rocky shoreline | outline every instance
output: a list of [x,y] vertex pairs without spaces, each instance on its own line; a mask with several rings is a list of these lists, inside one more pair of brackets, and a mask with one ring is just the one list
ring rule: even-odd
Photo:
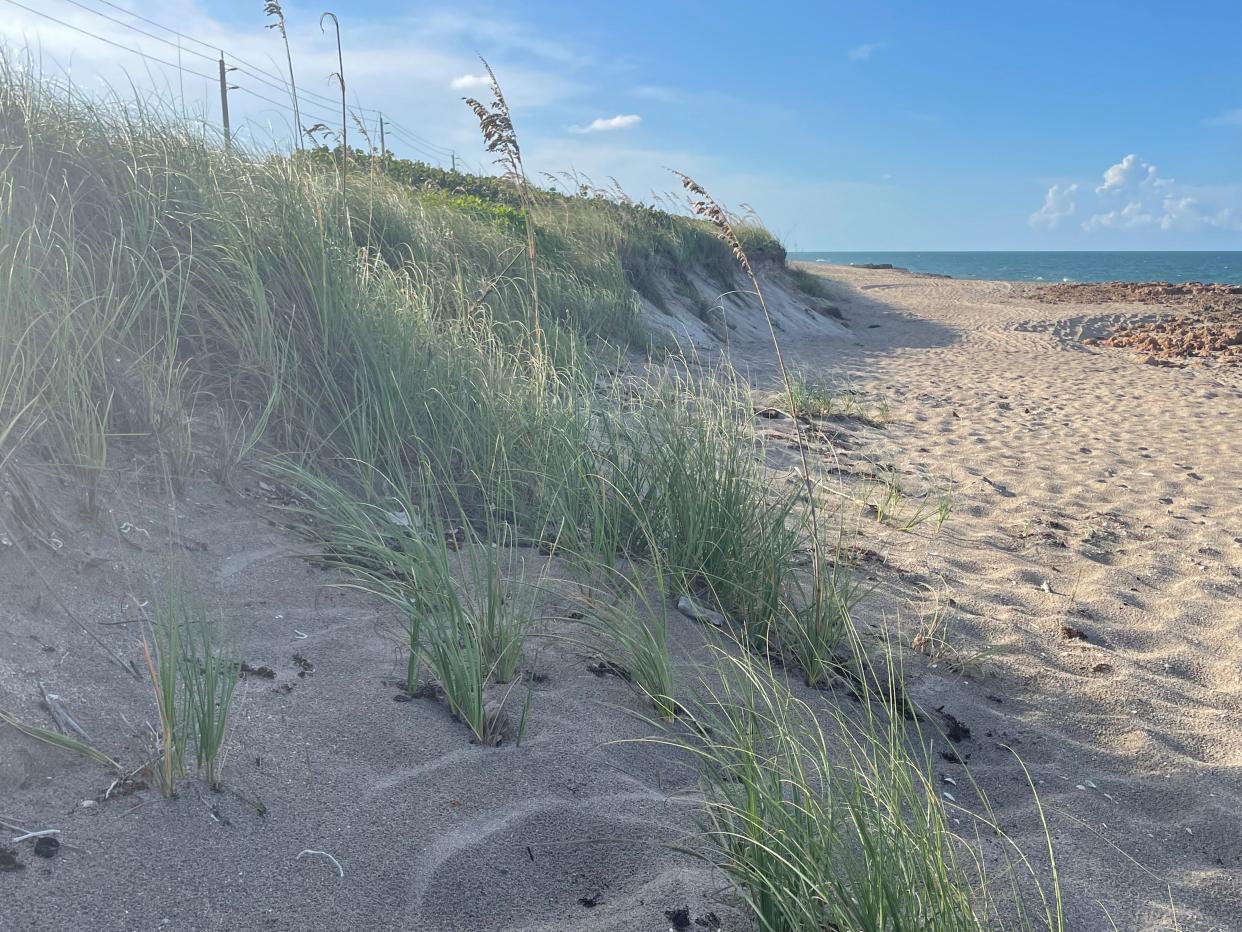
[[1138,303],[1180,307],[1191,307],[1206,311],[1236,309],[1242,308],[1242,285],[1194,282],[1174,283],[1160,281],[1152,282],[1113,282],[1065,283],[1028,286],[1025,290],[1029,297],[1047,303]]
[[1181,313],[1162,315],[1159,319],[1122,324],[1104,339],[1083,339],[1084,344],[1130,349],[1145,354],[1143,361],[1152,364],[1175,364],[1181,360],[1215,359],[1227,363],[1242,363],[1242,286],[1193,282],[1181,283],[1155,282],[1108,282],[1104,283],[1068,283],[1033,287],[1027,290],[1028,296],[1046,303],[1139,303],[1175,309]]

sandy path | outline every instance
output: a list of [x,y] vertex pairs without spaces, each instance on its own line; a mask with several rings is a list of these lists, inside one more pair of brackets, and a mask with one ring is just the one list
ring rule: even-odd
[[[847,343],[797,341],[788,347],[792,365],[817,374],[843,375],[892,399],[894,421],[876,436],[877,455],[903,468],[954,477],[956,510],[941,534],[932,537],[926,525],[913,535],[864,524],[861,541],[885,557],[880,596],[861,611],[864,620],[901,616],[907,625],[929,601],[919,582],[941,591],[951,624],[950,643],[964,654],[991,653],[959,675],[912,652],[906,668],[922,701],[947,708],[972,727],[972,738],[958,746],[1019,841],[1037,848],[1040,836],[1029,793],[1002,742],[1014,747],[1030,767],[1052,820],[1072,929],[1109,928],[1098,899],[1121,929],[1171,928],[1170,892],[1182,929],[1242,928],[1242,444],[1242,369],[1162,368],[1140,364],[1126,351],[1085,349],[1066,336],[1118,313],[1150,314],[1150,308],[1051,306],[1029,301],[1005,283],[947,281],[894,272],[817,267],[828,275],[853,332]],[[734,358],[764,383],[773,379],[769,353],[758,344],[734,349]],[[1086,640],[1064,636],[1063,624],[1081,630]]]

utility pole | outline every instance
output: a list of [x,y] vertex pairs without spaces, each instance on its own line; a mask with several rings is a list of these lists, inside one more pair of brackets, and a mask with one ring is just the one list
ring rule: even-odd
[[384,120],[381,112],[379,115],[379,127],[380,149],[380,155],[381,159],[385,156],[386,152],[385,137]]
[[226,153],[230,148],[230,125],[228,105],[228,95],[227,70],[222,50],[219,59],[219,76],[224,143]]
[[451,159],[452,171],[455,173],[457,170],[455,150],[451,154]]

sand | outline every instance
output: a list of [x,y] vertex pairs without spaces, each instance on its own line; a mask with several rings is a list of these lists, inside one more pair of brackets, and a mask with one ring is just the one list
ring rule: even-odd
[[[1035,851],[1043,835],[1008,745],[1020,755],[1034,777],[1051,824],[1072,929],[1110,929],[1103,906],[1120,929],[1172,929],[1172,901],[1181,929],[1242,928],[1242,367],[1211,364],[1172,369],[1147,365],[1128,350],[1084,347],[1077,337],[1152,310],[1140,305],[1048,305],[1023,297],[1023,286],[811,265],[829,281],[853,331],[848,341],[790,344],[791,364],[808,372],[839,373],[892,399],[894,421],[876,434],[876,455],[910,472],[954,478],[955,511],[939,535],[923,524],[916,535],[864,526],[859,539],[876,553],[877,596],[860,613],[865,622],[916,621],[928,585],[951,600],[949,642],[971,662],[961,675],[915,653],[905,655],[911,691],[926,707],[944,706],[971,728],[972,738],[958,747],[1017,841]],[[756,345],[739,363],[772,384],[770,354]],[[943,776],[961,770],[944,762]]]
[[[56,522],[19,538],[38,575],[15,546],[0,545],[0,708],[46,726],[38,684],[57,694],[99,748],[131,766],[145,757],[150,688],[116,668],[75,626],[70,614],[133,662],[139,606],[173,545],[246,661],[275,675],[244,680],[222,794],[188,782],[174,801],[149,788],[103,798],[112,778],[99,766],[0,728],[0,819],[29,830],[61,829],[62,850],[49,861],[18,845],[22,870],[0,874],[0,929],[179,929],[664,930],[687,918],[692,929],[750,929],[722,876],[668,847],[693,832],[693,771],[686,760],[638,739],[652,733],[633,694],[621,680],[588,672],[592,651],[558,640],[530,648],[523,665],[535,675],[524,742],[478,748],[435,698],[408,699],[397,685],[403,666],[393,614],[300,558],[307,546],[279,526],[281,491],[245,475],[230,492],[201,477],[176,509],[176,535],[150,453],[138,446],[116,452],[100,528],[76,518],[72,495],[45,463],[24,466]],[[836,457],[820,448],[821,461],[846,476],[881,461],[912,473],[911,486],[953,478],[955,511],[938,535],[926,522],[907,534],[843,507],[861,574],[875,589],[857,619],[870,635],[907,641],[934,590],[948,610],[950,651],[938,658],[901,650],[909,691],[927,710],[941,708],[971,731],[956,745],[937,740],[937,774],[964,806],[976,801],[956,757],[966,761],[1016,841],[1037,856],[1043,844],[1030,790],[1008,745],[1030,767],[1052,828],[1071,928],[1127,930],[1172,928],[1170,900],[1182,929],[1233,929],[1242,901],[1239,670],[1242,579],[1242,368],[1141,366],[1126,350],[1082,347],[1075,336],[1094,321],[1143,313],[1139,307],[1037,304],[1009,286],[821,266],[843,318],[781,286],[777,303],[791,361],[811,374],[851,380],[892,400],[892,421],[882,427],[835,422]],[[662,314],[710,359],[727,352],[763,395],[775,382],[762,328],[646,307],[649,319]],[[674,615],[675,653],[689,664],[702,650],[704,628]],[[775,466],[793,466],[787,428],[771,421]],[[549,616],[565,610],[554,591],[539,606]]]
[[[405,668],[396,639],[399,619],[298,557],[306,546],[259,515],[277,516],[280,495],[249,479],[228,495],[204,481],[177,510],[184,559],[247,664],[275,675],[248,675],[242,683],[224,794],[187,782],[173,801],[148,788],[103,799],[112,777],[98,766],[0,728],[0,818],[29,830],[59,828],[64,846],[52,861],[34,857],[27,842],[19,851],[25,870],[0,874],[0,929],[200,930],[267,929],[625,929],[665,927],[664,911],[689,907],[692,917],[734,917],[720,884],[697,862],[668,848],[692,823],[685,793],[694,786],[694,770],[665,749],[624,740],[653,734],[626,684],[587,671],[592,653],[563,648],[528,651],[525,668],[538,673],[523,742],[488,748],[471,745],[466,731],[435,698],[412,699],[399,687]],[[49,725],[37,702],[37,682],[56,694],[102,750],[132,765],[146,757],[145,722],[153,719],[148,685],[129,678],[84,639],[16,552],[0,550],[5,597],[0,616],[0,707]],[[126,621],[139,616],[132,597],[158,583],[169,537],[163,496],[135,484],[110,496],[109,531],[62,528],[63,548],[30,553],[72,611],[127,657],[137,659]],[[125,524],[141,529],[124,535],[144,551],[118,544],[110,528]],[[692,650],[699,630],[687,620],[677,633]],[[547,616],[566,612],[549,596],[539,606]],[[306,848],[331,853],[344,875],[322,855],[297,856]],[[50,502],[70,526],[71,502]]]

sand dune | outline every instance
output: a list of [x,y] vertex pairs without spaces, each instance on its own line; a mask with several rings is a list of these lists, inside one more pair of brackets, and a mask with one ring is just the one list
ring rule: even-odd
[[[1242,369],[1142,366],[1126,351],[1083,348],[1074,337],[1094,321],[1142,312],[1142,308],[1036,304],[1003,284],[924,279],[897,272],[821,268],[847,325],[802,329],[815,317],[782,288],[780,319],[792,363],[814,376],[849,379],[892,400],[892,421],[883,427],[840,423],[832,467],[845,474],[888,463],[917,483],[953,481],[956,510],[938,535],[926,523],[908,534],[843,508],[862,576],[875,590],[857,614],[865,630],[906,640],[937,592],[950,629],[938,658],[902,651],[910,691],[941,725],[958,721],[958,743],[937,745],[937,775],[965,807],[977,803],[959,761],[966,761],[1015,839],[1039,861],[1044,836],[1014,749],[1028,765],[1049,815],[1072,930],[1129,930],[1172,928],[1171,899],[1182,929],[1236,929],[1242,895],[1242,706],[1239,681],[1242,578]],[[394,617],[298,558],[305,546],[274,525],[280,492],[249,479],[231,494],[200,482],[177,511],[187,565],[249,665],[271,670],[244,680],[225,794],[191,784],[171,802],[149,789],[106,796],[110,778],[95,765],[0,729],[0,818],[27,829],[60,828],[65,846],[55,862],[24,856],[27,869],[4,878],[0,928],[215,929],[662,930],[686,918],[694,929],[750,929],[723,878],[668,847],[694,830],[694,768],[662,747],[629,741],[652,733],[624,682],[589,671],[590,650],[554,641],[527,651],[533,697],[522,747],[477,748],[437,700],[403,695]],[[127,679],[81,638],[66,609],[119,648],[132,647],[133,599],[161,575],[168,542],[166,498],[148,463],[116,461],[116,475],[134,477],[112,497],[106,534],[65,518],[60,548],[32,551],[40,572],[59,581],[60,605],[11,546],[0,551],[0,707],[36,715],[36,683],[58,694],[100,747],[127,763],[144,759],[150,685]],[[763,394],[775,381],[762,327],[730,328],[730,356]],[[700,626],[674,615],[675,652],[689,664],[704,642]],[[707,346],[712,335],[685,316],[682,335]],[[779,465],[783,425],[763,423]],[[48,514],[74,509],[48,486]],[[540,610],[550,616],[562,609],[553,590]]]

